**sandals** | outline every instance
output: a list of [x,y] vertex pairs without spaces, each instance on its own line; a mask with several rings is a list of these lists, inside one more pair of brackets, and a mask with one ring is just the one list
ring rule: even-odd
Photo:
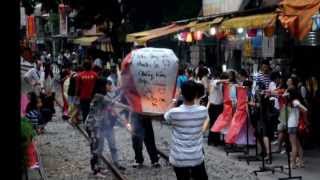
[[[297,165],[295,163],[291,163],[290,167],[291,165],[291,169],[296,169],[297,167]],[[283,167],[286,169],[289,169],[289,166],[287,165]]]
[[298,168],[304,168],[304,161],[299,159],[297,159],[296,162]]

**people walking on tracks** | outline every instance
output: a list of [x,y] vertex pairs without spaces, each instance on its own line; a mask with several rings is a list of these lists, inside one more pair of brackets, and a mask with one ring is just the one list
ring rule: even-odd
[[90,139],[91,161],[90,159],[91,168],[95,176],[104,177],[105,170],[102,166],[101,161],[101,157],[103,152],[104,146],[104,138],[108,138],[107,139],[114,164],[120,169],[125,169],[118,163],[118,155],[115,140],[113,128],[115,122],[115,116],[112,111],[114,107],[125,108],[129,109],[127,106],[117,103],[108,95],[111,91],[111,82],[103,79],[99,78],[96,83],[93,98],[90,106],[90,110],[85,123],[86,127]]
[[77,96],[79,97],[80,103],[80,107],[82,115],[82,119],[84,123],[86,119],[90,109],[90,104],[93,94],[93,92],[97,78],[98,78],[97,73],[92,70],[92,66],[91,62],[87,61],[85,61],[83,65],[83,71],[79,73],[77,80]]
[[[195,100],[197,96],[197,86],[195,82],[191,81],[187,81],[182,85],[181,92],[184,98],[183,105],[171,109],[165,113],[164,117],[168,123],[172,124],[173,131],[172,132],[172,144],[171,144],[169,160],[172,165],[173,165],[177,180],[190,180],[191,178],[195,180],[207,180],[208,178],[206,171],[204,161],[203,144],[203,139],[202,128],[206,119],[208,115],[208,111],[206,107],[195,104]],[[172,103],[172,107],[174,107],[174,103]]]
[[70,118],[70,120],[71,122],[76,124],[80,122],[79,115],[79,100],[76,95],[77,81],[77,77],[80,70],[80,67],[75,67],[71,72],[69,80],[69,85],[67,93],[68,95],[68,115]]
[[39,60],[37,60],[36,63],[36,67],[32,68],[25,74],[24,75],[24,79],[30,86],[31,84],[32,91],[33,91],[38,95],[40,94],[43,83],[43,75],[42,62]]

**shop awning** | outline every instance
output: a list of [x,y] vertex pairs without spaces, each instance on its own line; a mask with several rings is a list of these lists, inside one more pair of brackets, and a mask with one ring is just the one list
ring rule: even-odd
[[96,40],[96,42],[107,43],[111,43],[111,41],[110,37],[104,35],[104,36],[97,37],[99,38]]
[[[300,40],[302,40],[307,36],[311,29],[312,25],[312,16],[316,14],[319,10],[320,6],[320,0],[284,0],[279,4],[281,4],[281,8],[279,10],[279,15],[280,13],[279,19],[284,27],[289,29],[289,30],[294,36]],[[294,24],[293,21],[297,21]]]
[[139,45],[144,45],[147,41],[168,35],[190,28],[196,24],[196,20],[185,25],[175,25],[174,27],[153,33],[147,36],[145,36],[141,38],[136,39],[134,42],[135,42]]
[[126,41],[129,42],[133,42],[138,38],[139,38],[150,35],[154,33],[160,32],[171,28],[177,25],[174,24],[169,25],[164,27],[157,28],[150,30],[134,33],[128,34],[126,38]]
[[99,37],[100,36],[93,36],[89,37],[81,37],[73,40],[74,45],[75,44],[78,44],[84,46],[91,46],[92,43],[96,41]]
[[222,22],[223,18],[224,17],[219,17],[215,18],[215,19],[211,21],[198,23],[194,25],[194,26],[190,28],[192,32],[193,31],[205,31],[211,28],[212,25],[218,24]]
[[221,25],[220,27],[223,29],[242,28],[264,28],[270,26],[275,26],[276,19],[277,15],[276,13],[267,13],[269,14],[264,14],[251,16],[241,17],[232,18],[232,19],[224,21]]

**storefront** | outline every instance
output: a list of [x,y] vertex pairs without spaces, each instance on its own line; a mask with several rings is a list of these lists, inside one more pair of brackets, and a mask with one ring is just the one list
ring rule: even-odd
[[[320,41],[319,29],[314,33],[311,27],[313,16],[319,11],[320,3],[314,0],[306,2],[284,0],[277,6],[220,14],[212,16],[195,18],[168,25],[164,27],[142,32],[127,35],[127,42],[141,45],[158,47],[157,42],[163,41],[164,37],[168,36],[167,40],[177,44],[174,46],[166,46],[173,49],[179,58],[181,63],[188,63],[196,65],[202,60],[209,66],[215,69],[233,69],[238,70],[243,68],[252,73],[257,73],[259,64],[262,60],[267,59],[271,61],[271,67],[288,75],[294,66],[300,67],[297,58],[303,56],[296,54],[306,48],[305,39],[309,37],[308,44],[311,44],[309,50],[310,54],[316,51],[317,42]],[[314,20],[316,24],[317,21],[320,25],[320,21]],[[317,58],[312,55],[311,59]]]

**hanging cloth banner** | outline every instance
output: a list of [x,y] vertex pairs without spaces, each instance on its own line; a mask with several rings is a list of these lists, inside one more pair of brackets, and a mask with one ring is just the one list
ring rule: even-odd
[[134,112],[152,115],[160,115],[167,111],[170,104],[175,94],[176,84],[176,80],[178,72],[178,59],[172,50],[161,48],[142,48],[133,51],[125,57],[122,63],[121,86],[128,103]]
[[68,6],[63,4],[59,4],[59,26],[60,34],[65,35],[69,34],[68,33],[68,18],[67,16]]
[[282,25],[290,31],[294,36],[300,40],[304,39],[304,38],[310,31],[312,27],[312,16],[316,14],[319,11],[320,7],[320,0],[284,0],[280,3],[279,16],[279,21],[280,19]]
[[223,87],[224,87],[223,91],[224,95],[224,104],[223,111],[218,117],[211,129],[212,132],[220,132],[229,126],[230,123],[232,119],[233,112],[232,103],[230,95],[230,87],[228,83],[224,83]]
[[30,39],[34,38],[36,35],[36,26],[35,17],[33,16],[28,16],[27,19],[27,38]]
[[235,143],[240,132],[247,119],[248,115],[247,117],[248,111],[247,113],[248,106],[247,108],[248,102],[248,95],[247,90],[245,87],[239,86],[237,88],[237,103],[236,112],[235,112],[230,125],[226,138],[226,143],[230,144],[234,144]]

